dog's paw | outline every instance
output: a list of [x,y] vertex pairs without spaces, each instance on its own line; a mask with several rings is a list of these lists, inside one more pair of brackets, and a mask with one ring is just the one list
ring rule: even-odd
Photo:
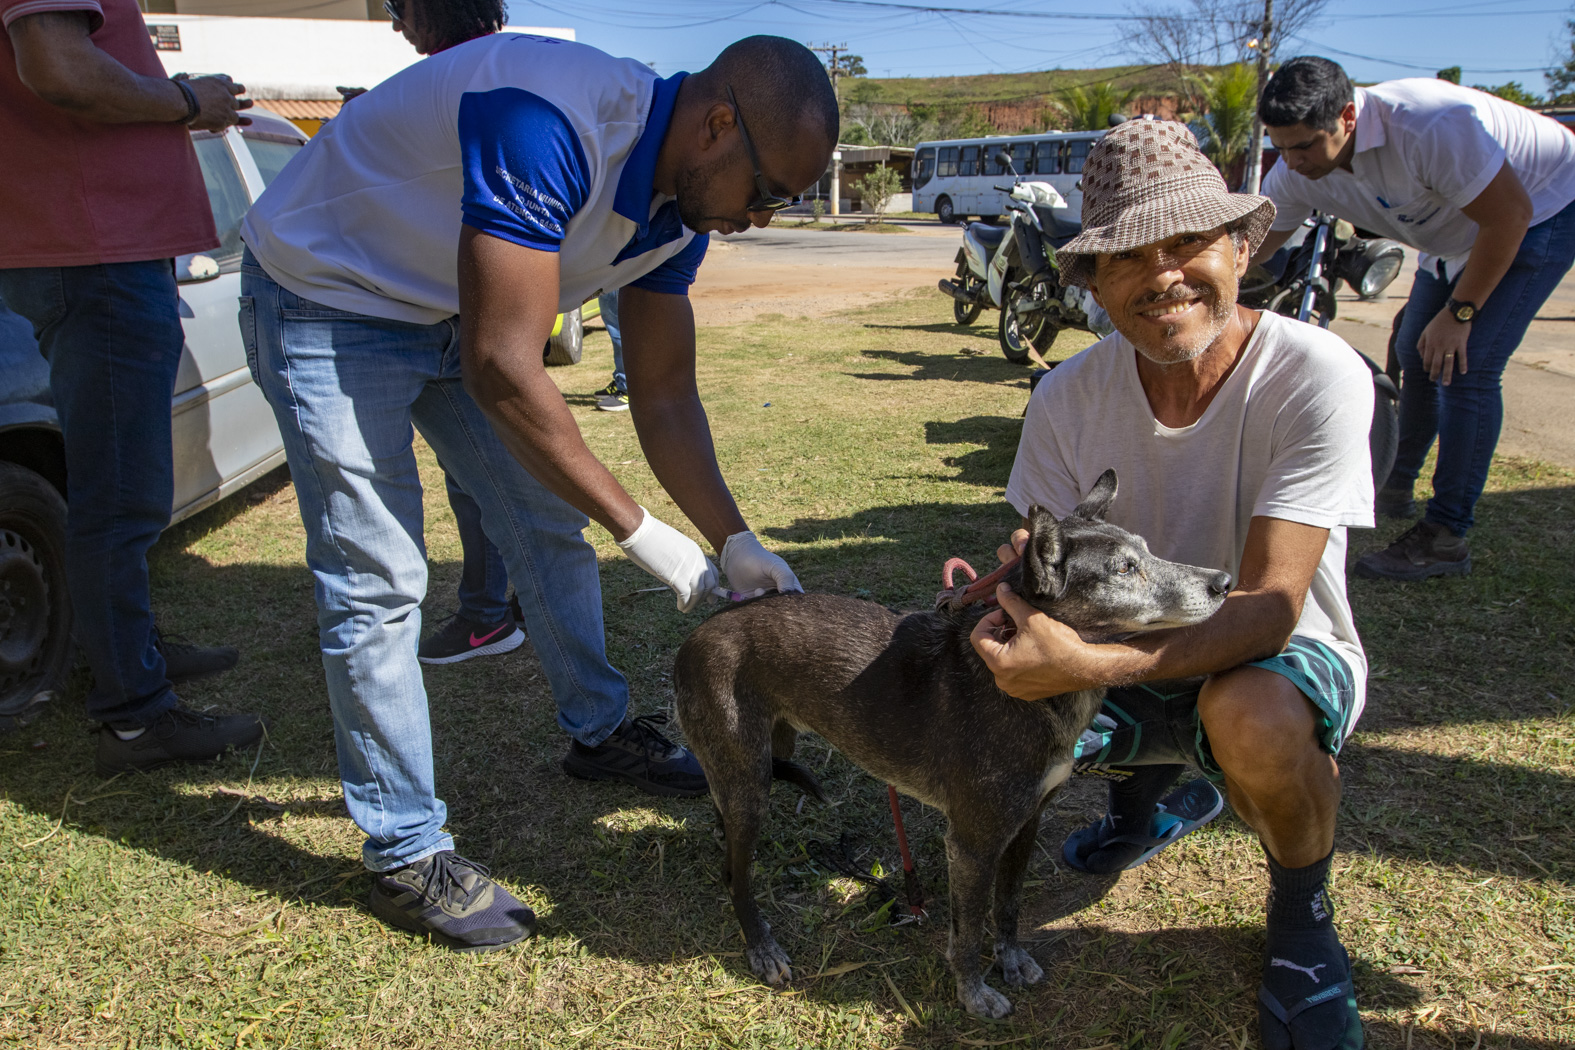
[[1020,987],[1039,983],[1044,977],[1042,969],[1027,951],[1017,945],[1007,946],[997,944],[996,957],[1000,965],[1005,983],[1011,987]]
[[761,944],[746,949],[746,957],[753,973],[765,983],[773,987],[781,987],[792,979],[789,956],[768,936]]
[[1011,1014],[1014,1008],[1010,1000],[981,980],[977,980],[970,986],[965,986],[960,983],[958,989],[959,998],[966,1010],[972,1015],[989,1019],[1001,1019]]

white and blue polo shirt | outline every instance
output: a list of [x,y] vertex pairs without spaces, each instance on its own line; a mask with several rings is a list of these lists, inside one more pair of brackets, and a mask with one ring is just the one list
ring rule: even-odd
[[638,61],[614,58],[585,44],[503,32],[473,40],[416,63],[350,103],[287,165],[246,216],[241,235],[271,277],[290,292],[335,308],[392,320],[431,324],[459,313],[456,261],[461,225],[560,257],[559,312],[571,309],[601,292],[629,285],[667,293],[688,294],[709,239],[681,225],[676,200],[653,191],[654,168],[684,73],[663,80]]

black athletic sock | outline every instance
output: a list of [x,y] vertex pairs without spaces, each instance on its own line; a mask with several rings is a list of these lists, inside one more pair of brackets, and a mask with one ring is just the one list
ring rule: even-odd
[[[1326,887],[1333,853],[1309,866],[1291,869],[1283,867],[1265,850],[1270,872],[1266,946],[1263,973],[1263,988],[1288,1012],[1313,999],[1316,1003],[1292,1018],[1288,1028],[1260,1004],[1260,1028],[1266,1050],[1328,1050],[1361,1045],[1352,993],[1330,992],[1349,976],[1349,961],[1335,931]],[[1353,1022],[1356,1026],[1355,1042],[1346,1041]]]
[[1187,767],[1180,765],[1152,765],[1135,767],[1131,776],[1121,780],[1112,780],[1109,790],[1109,811],[1117,834],[1148,834],[1157,804]]
[[1181,765],[1155,765],[1134,767],[1131,776],[1109,782],[1109,829],[1101,823],[1098,838],[1091,836],[1077,857],[1085,869],[1097,875],[1122,871],[1147,849],[1144,845],[1120,841],[1103,847],[1099,844],[1119,836],[1148,837],[1157,805],[1185,768]]

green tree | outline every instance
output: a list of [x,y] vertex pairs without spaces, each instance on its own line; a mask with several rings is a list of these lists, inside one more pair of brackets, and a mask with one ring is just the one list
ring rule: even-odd
[[1196,94],[1205,110],[1193,125],[1204,153],[1223,172],[1227,171],[1243,157],[1250,142],[1254,111],[1257,97],[1257,77],[1255,68],[1244,63],[1235,63],[1209,75],[1196,78],[1199,82]]
[[1459,65],[1439,69],[1436,74],[1436,78],[1457,85],[1461,83],[1462,69]]
[[1549,104],[1563,106],[1575,105],[1575,19],[1566,22],[1569,39],[1561,64],[1546,71],[1545,76],[1548,86]]
[[1543,99],[1525,90],[1521,83],[1512,81],[1504,84],[1492,87],[1481,85],[1471,85],[1477,90],[1492,94],[1506,100],[1528,108],[1534,108],[1543,104]]
[[882,222],[892,197],[901,189],[901,176],[883,163],[857,181],[862,200],[862,207],[866,214],[873,214],[873,219],[866,220],[878,224]]
[[1068,130],[1103,130],[1109,127],[1109,118],[1124,109],[1137,96],[1137,89],[1119,89],[1112,81],[1088,86],[1077,86],[1061,89],[1055,93],[1057,102],[1065,114]]
[[838,66],[843,76],[850,77],[867,77],[867,70],[861,56],[853,55],[845,55],[838,58]]

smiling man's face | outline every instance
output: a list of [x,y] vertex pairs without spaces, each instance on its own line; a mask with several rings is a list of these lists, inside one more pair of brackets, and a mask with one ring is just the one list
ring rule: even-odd
[[1118,253],[1096,255],[1091,291],[1109,314],[1116,329],[1144,356],[1157,364],[1170,365],[1198,358],[1214,344],[1233,315],[1240,281],[1250,261],[1250,247],[1244,237],[1239,245],[1223,227],[1203,233],[1180,233],[1157,243]]

